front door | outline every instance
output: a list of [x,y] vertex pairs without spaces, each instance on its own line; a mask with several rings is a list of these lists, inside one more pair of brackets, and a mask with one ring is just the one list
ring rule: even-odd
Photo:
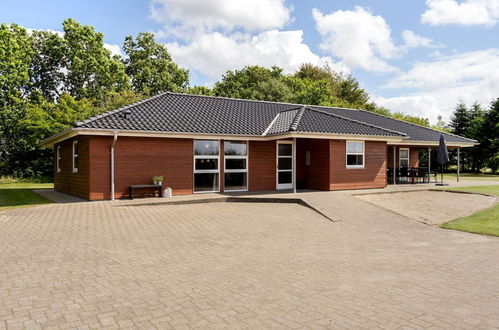
[[276,189],[293,189],[293,141],[277,141],[277,162],[276,166],[277,170],[277,180]]

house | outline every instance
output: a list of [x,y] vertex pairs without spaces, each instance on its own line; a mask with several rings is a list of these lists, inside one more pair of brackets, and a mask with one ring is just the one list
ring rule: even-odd
[[[225,98],[173,93],[164,93],[130,105],[75,123],[71,128],[44,141],[42,145],[54,148],[54,174],[55,190],[91,200],[97,200],[127,197],[129,185],[151,183],[152,176],[159,175],[164,176],[164,186],[172,187],[174,195],[210,192],[261,191],[300,188],[319,190],[336,190],[386,187],[388,183],[387,171],[389,167],[417,167],[419,163],[419,151],[437,147],[441,132],[362,110]],[[457,148],[473,146],[477,141],[450,134],[444,134],[449,147]]]

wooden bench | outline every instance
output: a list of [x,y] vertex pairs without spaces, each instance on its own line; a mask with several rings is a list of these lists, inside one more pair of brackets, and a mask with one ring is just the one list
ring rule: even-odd
[[163,197],[163,189],[162,185],[148,184],[144,184],[146,185],[130,185],[129,188],[129,198],[132,199],[133,199],[134,195],[134,190],[152,189],[153,191],[153,195],[154,197],[157,191],[159,196],[159,197]]

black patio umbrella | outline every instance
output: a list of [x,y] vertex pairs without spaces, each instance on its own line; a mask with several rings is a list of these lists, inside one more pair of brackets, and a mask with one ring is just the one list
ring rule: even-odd
[[437,185],[442,185],[440,186],[447,185],[443,183],[443,166],[448,163],[450,162],[448,151],[446,145],[445,139],[443,135],[441,133],[439,143],[439,147],[437,153],[437,162],[440,164],[441,168],[441,183],[437,183]]

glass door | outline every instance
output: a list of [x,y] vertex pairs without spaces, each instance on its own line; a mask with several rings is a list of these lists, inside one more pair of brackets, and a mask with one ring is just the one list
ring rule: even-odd
[[277,141],[277,171],[276,175],[277,177],[276,182],[277,180],[276,189],[293,189],[293,146],[292,141]]

